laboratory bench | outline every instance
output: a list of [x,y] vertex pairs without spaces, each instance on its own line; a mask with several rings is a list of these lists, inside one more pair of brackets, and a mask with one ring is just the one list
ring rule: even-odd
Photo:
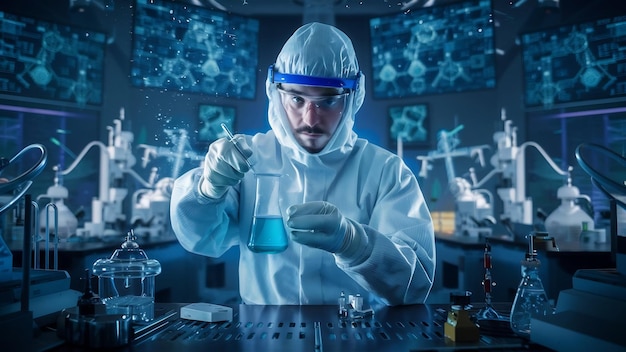
[[[360,351],[434,351],[465,350],[550,351],[512,334],[511,329],[491,328],[481,328],[479,340],[471,342],[455,342],[444,335],[444,326],[447,316],[447,306],[417,305],[382,307],[375,310],[373,315],[362,319],[339,318],[337,305],[307,306],[296,306],[232,305],[233,318],[229,321],[211,323],[181,319],[178,313],[183,304],[157,304],[155,310],[155,322],[148,327],[140,326],[141,333],[135,335],[131,343],[115,350],[140,352],[181,351],[252,351],[257,352],[276,351],[339,351],[343,352]],[[82,351],[81,347],[68,345],[51,330],[39,335],[34,341],[34,349],[41,351]],[[474,313],[479,307],[472,307]]]
[[[523,240],[514,240],[507,236],[490,236],[485,238],[453,235],[449,233],[436,233],[436,251],[437,255],[436,272],[433,289],[433,298],[439,292],[466,290],[471,291],[474,296],[473,301],[477,301],[484,297],[484,289],[482,285],[485,273],[484,262],[485,246],[487,239],[491,248],[491,276],[496,285],[492,287],[491,293],[493,301],[512,302],[521,279],[521,263],[528,249],[528,242]],[[551,251],[537,250],[538,258],[541,262],[539,274],[549,299],[556,300],[560,291],[572,287],[572,276],[579,269],[595,269],[614,268],[615,264],[611,257],[610,242],[583,246],[577,242],[563,242],[557,244],[559,251]]]

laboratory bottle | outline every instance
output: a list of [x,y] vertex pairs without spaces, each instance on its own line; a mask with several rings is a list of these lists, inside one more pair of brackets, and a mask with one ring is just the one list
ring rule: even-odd
[[548,299],[539,275],[540,262],[534,254],[526,254],[526,258],[521,262],[521,268],[522,278],[517,290],[514,300],[510,315],[510,325],[513,332],[523,337],[530,337],[531,327],[531,318],[535,318],[548,315],[554,313],[554,309]]
[[287,236],[279,202],[279,189],[281,174],[267,173],[255,173],[256,181],[256,194],[254,208],[254,213],[252,227],[247,245],[250,250],[257,253],[279,253],[283,251],[287,248],[288,244]]
[[557,198],[561,200],[561,204],[545,219],[545,227],[548,234],[556,239],[557,243],[568,242],[578,242],[581,233],[583,229],[582,226],[583,222],[587,222],[587,230],[594,230],[594,221],[592,217],[575,202],[578,201],[586,201],[590,203],[590,199],[584,195],[580,195],[578,188],[573,186],[569,180],[568,183],[557,190]]
[[78,220],[71,210],[67,206],[64,201],[69,195],[68,189],[61,184],[63,180],[59,166],[54,166],[55,173],[54,184],[48,188],[46,194],[42,195],[37,198],[38,201],[43,198],[48,198],[51,202],[42,207],[39,217],[39,224],[40,230],[43,234],[47,233],[56,236],[60,239],[66,239],[75,234],[78,226]]
[[78,225],[78,221],[76,217],[67,206],[62,199],[58,199],[53,202],[47,204],[40,213],[39,222],[42,234],[48,233],[53,236],[57,235],[54,230],[58,230],[58,235],[59,239],[66,239],[76,234],[76,232]]
[[133,322],[147,322],[153,320],[154,316],[155,288],[155,276],[161,273],[161,265],[157,260],[149,259],[146,254],[135,241],[135,236],[131,230],[121,248],[116,250],[110,258],[97,260],[93,266],[93,274],[98,276],[99,290],[99,295],[106,307],[107,314],[125,314],[131,317]]
[[585,246],[587,247],[595,245],[595,243],[599,241],[599,237],[600,231],[591,230],[590,231],[588,222],[583,222],[582,225],[582,230],[580,234],[580,238],[579,243],[580,241],[581,246]]

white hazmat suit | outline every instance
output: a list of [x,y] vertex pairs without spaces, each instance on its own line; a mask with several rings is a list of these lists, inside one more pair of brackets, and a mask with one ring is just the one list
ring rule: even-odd
[[[200,186],[203,181],[203,168],[190,170],[175,181],[171,202],[171,223],[179,242],[187,251],[217,258],[234,246],[240,246],[239,272],[240,294],[244,303],[273,305],[336,304],[341,291],[347,294],[361,294],[371,305],[376,302],[391,305],[423,303],[431,290],[435,268],[435,250],[432,220],[415,176],[397,155],[357,137],[353,129],[355,115],[363,103],[365,92],[364,77],[360,72],[351,40],[335,27],[318,23],[310,23],[299,28],[286,42],[267,78],[266,91],[269,101],[268,115],[271,131],[250,136],[235,136],[254,153],[250,159],[257,173],[282,173],[280,204],[284,220],[288,217],[285,210],[293,205],[324,200],[338,208],[343,224],[354,224],[353,229],[365,239],[358,244],[363,247],[349,258],[290,240],[287,250],[277,254],[260,254],[250,251],[246,245],[251,230],[256,187],[254,174],[248,171],[237,184],[223,188],[223,195],[218,198],[207,197]],[[339,126],[327,145],[318,153],[309,153],[299,145],[293,135],[272,76],[272,72],[313,77],[357,78],[358,87],[349,94]]]

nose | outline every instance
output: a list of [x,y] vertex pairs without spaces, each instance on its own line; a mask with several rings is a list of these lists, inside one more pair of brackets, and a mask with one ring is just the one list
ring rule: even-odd
[[318,111],[318,109],[315,103],[310,101],[307,101],[304,107],[302,114],[302,118],[303,122],[309,126],[313,126],[317,125],[320,121],[320,115]]

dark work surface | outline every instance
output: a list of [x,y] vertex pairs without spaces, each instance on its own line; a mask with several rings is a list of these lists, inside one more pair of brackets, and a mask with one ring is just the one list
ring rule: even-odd
[[[178,318],[178,310],[184,304],[158,304],[154,315],[170,317],[143,332],[131,345],[117,350],[126,351],[244,351],[343,351],[427,351],[466,350],[549,351],[539,346],[529,346],[526,341],[513,335],[510,330],[490,328],[482,331],[480,340],[475,342],[454,342],[444,336],[444,325],[447,315],[445,306],[416,305],[379,308],[372,317],[360,320],[340,319],[337,315],[337,306],[266,306],[244,305],[234,306],[233,320],[229,322],[210,323],[186,320]],[[57,339],[54,351],[80,351],[80,348],[65,345]],[[320,322],[319,344],[315,338],[315,325]],[[54,338],[47,337],[50,344],[54,345]]]

